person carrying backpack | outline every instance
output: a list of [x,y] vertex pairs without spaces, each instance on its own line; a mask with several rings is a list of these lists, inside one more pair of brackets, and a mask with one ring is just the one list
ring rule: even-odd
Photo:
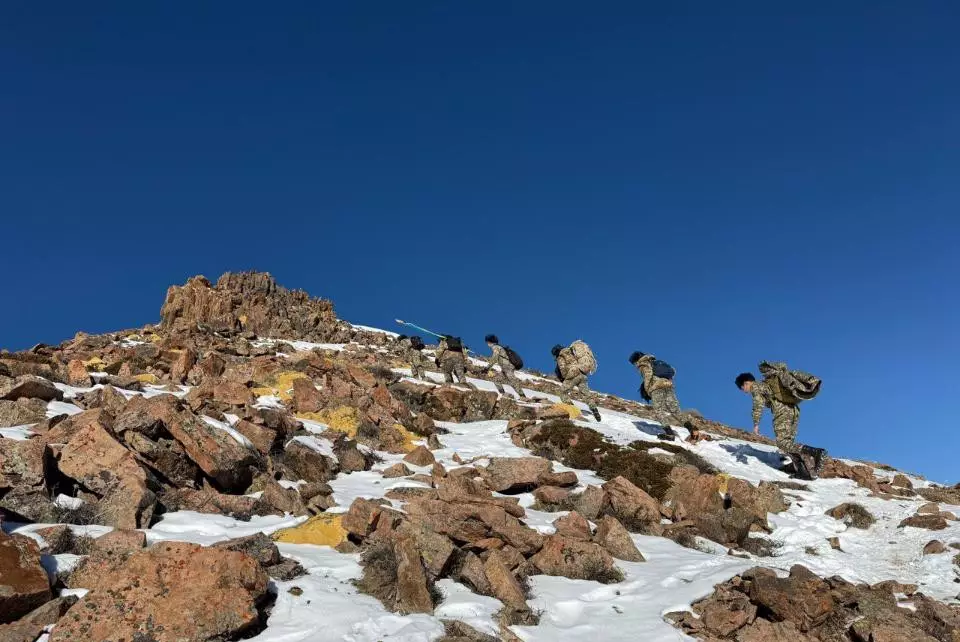
[[[773,416],[773,429],[778,447],[788,455],[799,473],[804,476],[816,476],[822,466],[824,450],[799,446],[796,442],[800,412],[799,404],[805,400],[812,399],[819,391],[821,383],[819,378],[801,371],[790,371],[783,362],[761,362],[759,367],[764,379],[759,381],[751,372],[743,372],[736,377],[735,383],[738,388],[752,397],[752,417],[754,434],[760,434],[759,426],[764,408],[769,408]],[[803,471],[803,468],[809,468],[803,460],[802,454],[811,454],[814,460],[814,470]]]
[[460,338],[449,335],[444,335],[439,339],[435,362],[444,374],[446,383],[453,384],[455,375],[458,383],[472,388],[476,387],[466,379],[466,355]]
[[[570,392],[577,388],[585,395],[589,395],[590,391],[587,384],[588,376],[594,374],[597,368],[597,363],[592,351],[585,342],[578,340],[566,348],[559,344],[554,346],[551,351],[556,363],[556,374],[561,383],[560,400],[565,403],[571,403]],[[597,421],[601,421],[601,417],[598,409],[592,402],[587,401],[590,410]]]
[[[673,367],[651,355],[636,351],[630,355],[628,360],[639,372],[642,378],[641,394],[645,401],[649,401],[656,419],[661,425],[667,437],[673,438],[677,436],[671,426],[689,423],[684,421],[683,414],[676,395],[673,379],[676,373]],[[697,432],[694,428],[691,432],[691,440]]]
[[421,380],[425,380],[425,368],[427,364],[427,358],[422,352],[425,346],[421,337],[415,335],[409,337],[405,335],[400,335],[397,339],[403,351],[403,355],[411,365],[411,377]]
[[491,355],[488,360],[488,365],[485,370],[488,374],[496,365],[500,367],[500,382],[496,383],[502,394],[503,383],[509,383],[517,392],[520,398],[527,398],[515,373],[516,369],[521,368],[523,363],[518,354],[508,347],[500,346],[498,337],[492,333],[485,336],[485,341],[491,350]]

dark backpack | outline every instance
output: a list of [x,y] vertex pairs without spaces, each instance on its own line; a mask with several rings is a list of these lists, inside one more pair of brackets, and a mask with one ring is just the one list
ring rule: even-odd
[[503,347],[506,353],[509,361],[514,368],[518,370],[523,368],[524,363],[522,359],[519,354],[509,347]]
[[449,350],[455,352],[463,352],[463,345],[461,339],[458,337],[449,336],[445,338]]
[[421,350],[425,348],[425,344],[422,338],[418,336],[410,336],[411,347],[416,350]]
[[667,379],[672,380],[676,374],[676,372],[674,368],[664,361],[657,359],[653,361],[652,367],[654,376]]

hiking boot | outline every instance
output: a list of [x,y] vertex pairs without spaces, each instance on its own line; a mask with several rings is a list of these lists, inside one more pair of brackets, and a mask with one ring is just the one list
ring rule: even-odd
[[800,456],[803,460],[810,474],[812,479],[818,478],[824,466],[826,452],[824,449],[806,446],[801,446]]
[[593,415],[597,422],[601,422],[601,416],[597,407],[590,407],[590,409]]
[[676,435],[672,433],[660,433],[656,436],[658,440],[667,441],[671,441],[671,442],[676,440]]

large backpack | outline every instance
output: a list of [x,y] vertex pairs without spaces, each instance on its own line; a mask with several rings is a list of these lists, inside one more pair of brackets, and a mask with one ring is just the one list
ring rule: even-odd
[[463,345],[461,340],[459,337],[447,336],[446,339],[446,343],[449,350],[455,352],[463,352]]
[[588,375],[593,375],[597,369],[597,363],[594,354],[588,345],[581,340],[576,340],[571,344],[569,348],[574,356],[577,366],[582,373]]
[[409,338],[412,348],[416,350],[421,350],[425,348],[425,344],[422,338],[418,336],[411,336]]
[[676,370],[666,362],[656,358],[652,363],[653,375],[657,377],[672,380],[676,374]]
[[769,363],[764,361],[759,364],[759,369],[774,398],[783,403],[790,405],[797,405],[803,401],[812,399],[819,393],[822,383],[821,379],[811,374],[801,371],[788,369],[785,363]]
[[517,370],[522,369],[524,364],[522,359],[518,353],[509,347],[504,347],[508,359],[512,366]]

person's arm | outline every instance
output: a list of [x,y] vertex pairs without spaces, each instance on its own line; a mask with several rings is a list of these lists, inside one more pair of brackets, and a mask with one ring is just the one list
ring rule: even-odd
[[759,427],[763,411],[765,405],[763,396],[760,390],[756,389],[757,384],[754,384],[755,388],[752,392],[752,410],[753,430],[754,434],[759,434]]

